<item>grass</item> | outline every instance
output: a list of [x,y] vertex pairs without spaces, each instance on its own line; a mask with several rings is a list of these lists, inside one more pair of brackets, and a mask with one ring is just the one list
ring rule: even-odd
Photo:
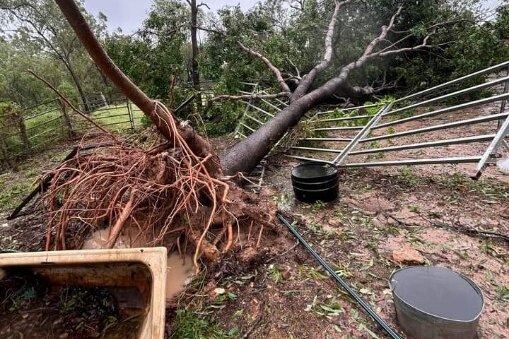
[[18,205],[36,185],[37,180],[43,172],[44,168],[49,168],[58,163],[66,156],[69,150],[54,149],[52,150],[48,150],[17,165],[17,171],[11,170],[4,173],[0,174],[0,187],[3,187],[0,191],[0,212],[4,212],[9,211]]
[[11,209],[17,206],[21,201],[35,186],[34,184],[38,176],[27,172],[21,174],[19,173],[8,172],[4,174],[0,175],[0,186],[3,188],[0,192],[0,211],[6,211]]
[[[131,128],[131,123],[129,118],[128,111],[126,104],[121,104],[117,105],[112,105],[105,107],[101,108],[90,114],[98,123],[104,126],[108,127],[108,129],[113,131],[120,132],[125,131]],[[141,120],[144,115],[144,113],[132,104],[132,108],[134,127],[136,128],[140,127],[142,124]]]
[[462,192],[467,192],[477,194],[492,200],[482,201],[486,203],[493,203],[500,199],[505,199],[509,198],[509,190],[506,185],[498,182],[483,179],[477,180],[473,180],[465,174],[460,172],[456,172],[451,175],[438,177],[436,180],[440,185],[452,191],[453,193],[457,191]]
[[181,309],[176,312],[173,328],[172,338],[177,339],[203,339],[207,338],[216,339],[224,339],[237,338],[239,334],[237,329],[233,329],[227,332],[216,323],[206,318],[200,316],[188,309]]

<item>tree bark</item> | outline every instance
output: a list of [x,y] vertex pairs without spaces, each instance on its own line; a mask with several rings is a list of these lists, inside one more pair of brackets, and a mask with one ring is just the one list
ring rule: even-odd
[[80,79],[79,79],[74,70],[70,62],[70,60],[62,60],[65,66],[72,78],[77,90],[81,100],[83,104],[84,112],[89,113],[90,113],[90,108],[88,104],[88,101],[82,87]]
[[192,52],[191,67],[192,79],[193,87],[196,93],[196,99],[197,107],[198,111],[201,111],[202,103],[200,79],[198,59],[199,49],[197,39],[197,21],[198,9],[197,5],[196,0],[191,0],[191,36]]
[[224,174],[231,175],[240,172],[249,172],[269,153],[272,148],[288,129],[296,125],[304,115],[308,111],[320,102],[334,93],[336,89],[342,85],[346,79],[336,83],[328,83],[296,100],[280,112],[268,123],[262,126],[252,134],[245,139],[235,145],[221,157],[221,162]]

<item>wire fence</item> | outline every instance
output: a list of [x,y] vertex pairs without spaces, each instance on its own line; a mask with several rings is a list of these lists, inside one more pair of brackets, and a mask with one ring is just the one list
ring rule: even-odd
[[[17,161],[36,152],[49,148],[59,142],[67,140],[73,140],[93,131],[94,127],[91,123],[75,112],[65,103],[59,99],[52,99],[33,107],[22,109],[15,106],[5,106],[0,115],[0,168],[12,167]],[[91,110],[87,115],[100,125],[113,132],[133,132],[143,126],[142,120],[143,114],[140,109],[123,97],[107,100],[103,96],[87,103]],[[78,108],[83,112],[83,107]]]

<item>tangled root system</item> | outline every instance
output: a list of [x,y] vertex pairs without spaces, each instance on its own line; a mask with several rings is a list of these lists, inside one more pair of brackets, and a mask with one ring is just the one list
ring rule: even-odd
[[264,227],[272,227],[273,209],[227,180],[210,175],[210,163],[218,165],[213,154],[200,158],[193,153],[177,132],[177,126],[170,126],[175,132],[175,138],[163,147],[159,146],[148,150],[117,142],[110,146],[86,151],[79,151],[75,157],[63,163],[56,169],[50,172],[53,176],[49,189],[41,198],[50,215],[46,241],[46,249],[61,249],[81,247],[86,236],[95,230],[110,226],[110,232],[106,247],[113,248],[125,226],[135,227],[138,236],[149,240],[147,245],[163,245],[180,249],[182,245],[194,247],[194,264],[198,268],[198,259],[202,255],[209,260],[218,260],[221,254],[229,250],[244,230],[248,241],[259,244]]

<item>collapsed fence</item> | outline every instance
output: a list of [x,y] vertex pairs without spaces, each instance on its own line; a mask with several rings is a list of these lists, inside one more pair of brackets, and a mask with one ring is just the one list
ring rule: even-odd
[[[313,111],[298,124],[294,131],[288,134],[286,140],[279,143],[279,147],[287,156],[296,160],[327,163],[343,167],[366,167],[472,163],[477,164],[472,177],[479,178],[486,166],[496,162],[501,156],[501,146],[509,152],[509,145],[506,139],[509,132],[509,112],[506,108],[506,103],[509,98],[509,61],[508,61],[387,103],[382,102],[355,107]],[[280,108],[272,105],[275,110],[270,112],[247,101],[245,113],[239,124],[237,135],[244,137],[242,131],[247,129],[251,133],[266,122],[254,115],[258,112],[271,115],[276,115]],[[491,76],[488,81],[481,81],[487,76]],[[506,69],[508,74],[502,75]]]
[[[66,103],[59,99],[52,99],[33,107],[22,109],[13,105],[5,106],[0,115],[0,167],[10,167],[19,159],[52,146],[58,142],[76,139],[92,131],[91,124],[74,112]],[[88,113],[89,117],[102,126],[113,131],[134,131],[142,126],[141,118],[144,114],[126,98],[119,98],[106,101],[104,97],[96,102],[88,102],[95,109]]]

